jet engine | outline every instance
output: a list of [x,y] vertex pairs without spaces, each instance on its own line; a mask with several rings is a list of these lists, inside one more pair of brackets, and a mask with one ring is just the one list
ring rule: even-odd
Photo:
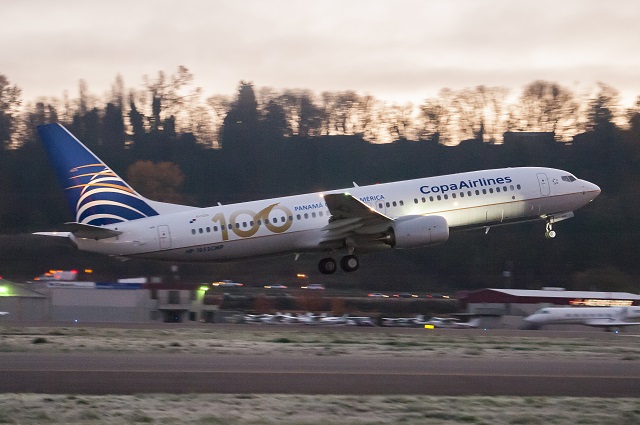
[[449,227],[445,218],[441,216],[408,216],[395,221],[388,230],[387,235],[384,239],[385,243],[394,248],[405,249],[422,247],[447,241],[449,237]]

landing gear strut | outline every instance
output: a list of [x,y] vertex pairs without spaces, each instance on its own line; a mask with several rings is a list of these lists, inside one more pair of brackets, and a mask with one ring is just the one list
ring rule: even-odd
[[545,237],[548,239],[554,238],[556,236],[556,232],[553,230],[552,229],[552,225],[550,221],[547,221],[546,226]]

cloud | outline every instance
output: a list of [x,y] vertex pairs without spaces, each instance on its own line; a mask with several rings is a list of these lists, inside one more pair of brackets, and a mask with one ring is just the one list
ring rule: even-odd
[[480,84],[518,87],[537,79],[548,79],[570,84],[575,81],[590,83],[600,80],[629,93],[640,94],[640,82],[630,76],[640,65],[640,57],[634,54],[640,38],[635,20],[640,14],[640,3],[634,0],[622,0],[610,3],[586,0],[549,1],[461,0],[440,1],[408,0],[371,2],[364,0],[308,2],[289,0],[259,1],[121,1],[102,2],[33,0],[5,4],[0,37],[4,60],[2,73],[23,89],[25,99],[41,96],[60,96],[65,89],[74,91],[79,79],[86,79],[92,92],[103,93],[120,73],[129,87],[140,87],[143,74],[156,75],[161,69],[171,74],[180,64],[188,67],[208,94],[232,94],[241,78],[277,88],[296,87],[315,91],[351,89],[383,97],[414,100],[420,94],[434,94],[442,87],[466,87]]

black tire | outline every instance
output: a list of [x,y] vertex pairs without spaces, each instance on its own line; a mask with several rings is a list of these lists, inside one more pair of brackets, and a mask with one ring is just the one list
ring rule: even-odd
[[359,265],[359,260],[357,256],[353,255],[347,255],[342,258],[340,262],[341,268],[346,272],[352,272],[358,270],[360,263]]
[[332,258],[324,258],[319,262],[318,266],[319,270],[322,274],[331,274],[335,272],[337,268],[337,266],[336,261]]

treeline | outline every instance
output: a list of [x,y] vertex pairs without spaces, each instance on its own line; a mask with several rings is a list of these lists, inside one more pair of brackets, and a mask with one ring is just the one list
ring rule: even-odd
[[400,275],[416,284],[421,279],[457,287],[493,286],[507,268],[518,278],[506,284],[522,287],[556,284],[581,288],[638,289],[640,225],[636,219],[640,212],[640,101],[626,111],[619,107],[617,92],[611,87],[601,84],[594,93],[579,95],[553,82],[537,81],[526,86],[515,104],[508,104],[506,88],[479,87],[457,91],[444,89],[436,99],[428,99],[421,105],[392,105],[352,92],[326,92],[318,95],[302,90],[277,91],[241,82],[235,97],[213,96],[203,101],[201,89],[191,87],[193,76],[183,67],[169,77],[161,72],[155,79],[145,78],[143,90],[127,89],[120,77],[103,99],[90,94],[85,82],[80,83],[79,98],[43,99],[23,104],[19,88],[0,74],[0,228],[4,234],[48,230],[71,219],[35,131],[37,124],[61,122],[119,174],[125,176],[138,191],[154,199],[205,206],[335,188],[488,168],[533,165],[563,168],[600,185],[604,192],[594,203],[578,213],[577,218],[557,225],[559,237],[552,241],[544,240],[542,227],[535,224],[492,229],[489,235],[463,232],[441,247],[402,253],[403,271],[391,265],[369,276],[383,286],[385,277]]

